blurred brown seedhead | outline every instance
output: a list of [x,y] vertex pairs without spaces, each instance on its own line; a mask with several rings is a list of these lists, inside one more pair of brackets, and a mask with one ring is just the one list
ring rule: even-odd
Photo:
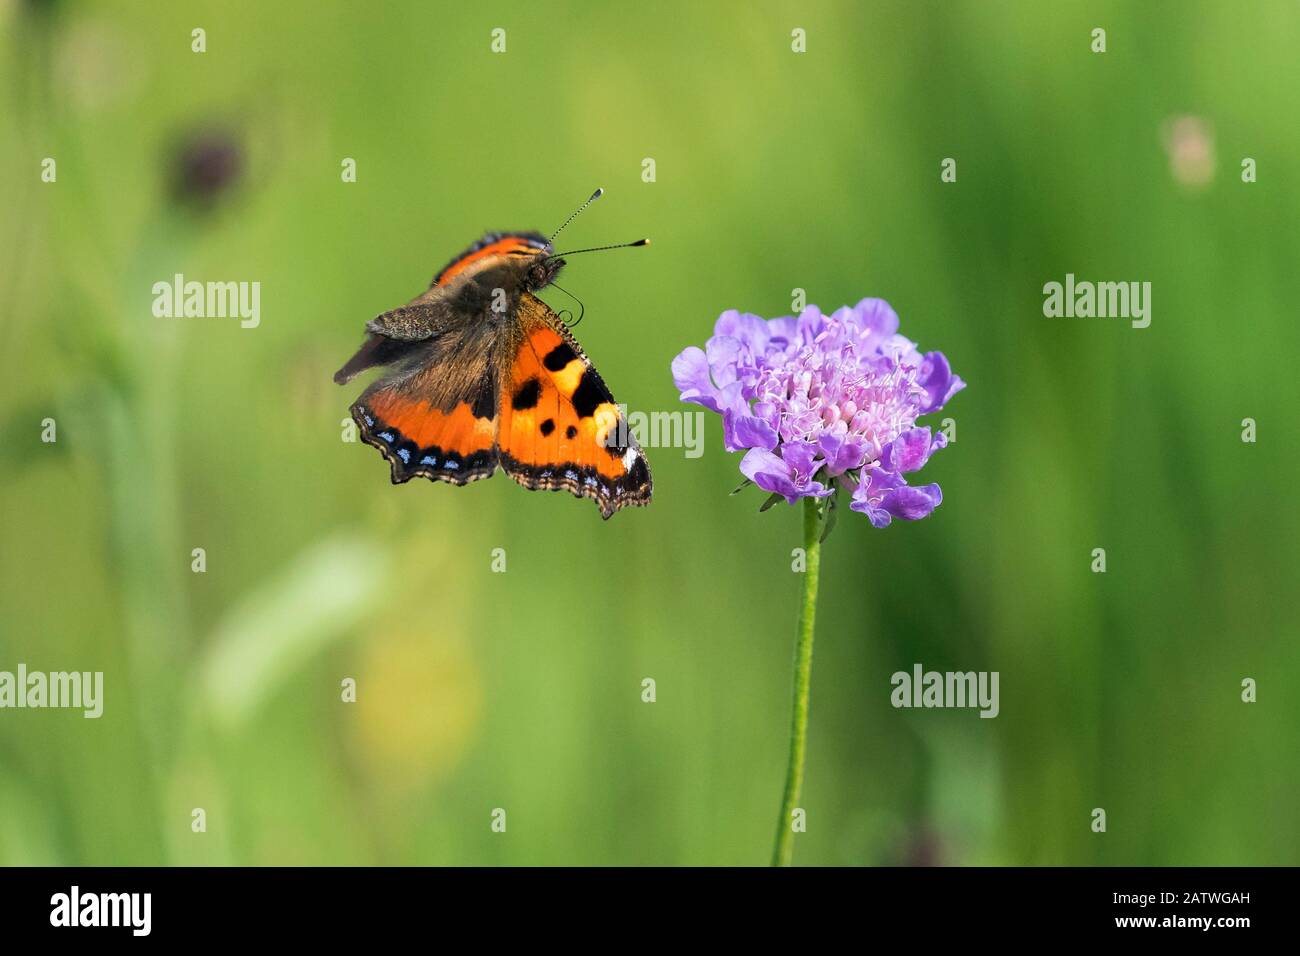
[[945,857],[943,843],[937,832],[926,826],[920,826],[910,834],[900,849],[900,862],[902,866],[921,867],[943,866]]
[[205,213],[229,198],[243,173],[245,162],[244,150],[239,138],[229,131],[209,129],[188,134],[180,138],[174,148],[171,164],[171,197],[179,204]]

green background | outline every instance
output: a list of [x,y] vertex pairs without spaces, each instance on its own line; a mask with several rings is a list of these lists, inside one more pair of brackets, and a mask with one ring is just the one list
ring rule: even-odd
[[[710,414],[702,458],[651,447],[655,503],[602,522],[593,503],[522,490],[503,476],[462,489],[417,482],[393,488],[377,451],[340,440],[359,382],[338,389],[329,377],[359,343],[364,321],[420,292],[435,269],[488,228],[551,229],[598,184],[608,195],[566,231],[569,247],[652,236],[651,248],[574,259],[563,283],[587,305],[579,337],[620,400],[641,411],[680,409],[668,365],[728,308],[787,315],[795,287],[827,310],[871,294],[889,299],[922,349],[942,349],[970,386],[948,406],[958,439],[925,469],[946,495],[933,517],[877,531],[847,512],[824,550],[800,864],[1288,864],[1298,862],[1297,413],[1299,11],[1292,2],[693,4],[6,3],[0,4],[0,303],[0,523],[0,669],[104,670],[106,714],[95,722],[70,711],[0,710],[0,861],[11,864],[763,864],[770,855],[786,755],[791,653],[801,578],[790,571],[798,509],[757,513]],[[919,662],[929,669],[999,671],[1002,714],[891,708],[889,675]],[[169,192],[169,160],[189,133],[228,129],[244,155],[239,182],[204,211],[181,207]],[[1041,288],[1070,271],[1081,279],[1152,282],[1152,323],[1043,317]],[[261,324],[151,316],[153,282],[186,278],[261,282]],[[1214,173],[1198,186],[1170,162],[1178,116],[1200,117],[1191,150],[1214,151]],[[942,158],[958,159],[958,182],[940,182]],[[207,29],[207,53],[190,52],[191,28]],[[340,702],[342,678],[358,680],[358,702]],[[507,53],[489,51],[492,28],[507,29]],[[1241,182],[1242,157],[1258,161],[1258,183]],[[342,158],[357,159],[358,182],[340,182]],[[45,156],[57,159],[57,183],[39,181]],[[57,419],[57,443],[40,442],[44,417]],[[1090,831],[1093,807],[1107,810],[1107,833]],[[1107,573],[1089,571],[1095,547],[1107,549]],[[1089,50],[1096,26],[1107,28],[1107,53]],[[1245,677],[1258,681],[1258,703],[1240,701]],[[492,549],[505,548],[508,572],[491,573]],[[495,807],[507,809],[507,833],[490,832]],[[807,53],[791,52],[793,28],[807,30]],[[191,832],[194,807],[207,810],[207,833]],[[1258,442],[1240,440],[1245,417],[1258,421]],[[657,681],[657,703],[641,702],[643,678]]]

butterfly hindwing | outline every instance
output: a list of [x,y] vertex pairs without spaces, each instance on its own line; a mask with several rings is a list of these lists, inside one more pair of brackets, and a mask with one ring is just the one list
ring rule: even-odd
[[365,442],[379,449],[390,464],[393,484],[403,483],[418,476],[460,485],[493,475],[499,461],[495,444],[497,424],[497,377],[490,362],[466,363],[458,359],[460,350],[431,346],[392,375],[380,378],[364,392],[350,410]]
[[574,495],[595,499],[605,519],[622,507],[648,504],[653,486],[648,465],[612,395],[568,329],[546,304],[527,292],[521,298],[516,319],[521,340],[509,369],[503,371],[498,402],[498,450],[501,467],[518,483],[530,489],[570,490]]

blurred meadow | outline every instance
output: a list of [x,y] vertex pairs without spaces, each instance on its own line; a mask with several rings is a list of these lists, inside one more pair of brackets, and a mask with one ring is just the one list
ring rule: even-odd
[[[946,497],[932,518],[879,531],[847,511],[824,549],[802,834],[794,858],[801,864],[1294,864],[1300,860],[1300,649],[1296,637],[1300,526],[1295,376],[1300,292],[1300,6],[1273,2],[568,3],[0,2],[0,669],[104,671],[105,713],[0,709],[0,864],[764,864],[769,856],[785,767],[800,521],[794,507],[759,514],[709,414],[702,457],[651,447],[655,503],[602,522],[592,502],[521,489],[503,475],[460,489],[417,481],[395,488],[376,450],[340,439],[361,380],[339,389],[330,376],[360,343],[364,321],[424,290],[433,272],[487,229],[553,229],[598,184],[608,193],[565,232],[569,248],[652,236],[651,248],[575,258],[562,281],[587,307],[577,334],[617,397],[636,411],[680,410],[668,365],[728,308],[783,316],[797,287],[826,310],[871,295],[888,299],[922,349],[941,349],[970,386],[949,404],[958,440],[925,469]],[[890,707],[891,673],[925,668],[1000,672],[1001,715]],[[1079,279],[1152,282],[1152,323],[1043,317],[1043,284]],[[153,317],[151,286],[180,273],[193,280],[261,282],[261,321]],[[1092,28],[1107,29],[1107,52],[1090,51]],[[943,158],[957,159],[957,182],[940,182]],[[1107,810],[1107,833],[1090,832],[1094,807]],[[1258,182],[1241,182],[1242,158],[1257,161]],[[1258,703],[1241,702],[1245,677],[1258,681]],[[1258,421],[1258,441],[1241,441],[1242,419]],[[507,833],[489,829],[496,807],[507,809]]]

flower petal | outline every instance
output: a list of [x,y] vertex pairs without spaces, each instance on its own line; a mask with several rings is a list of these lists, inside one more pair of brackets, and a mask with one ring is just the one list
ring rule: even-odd
[[904,486],[889,492],[881,502],[881,508],[895,517],[907,520],[919,520],[929,515],[942,501],[942,491],[937,483],[918,487]]
[[766,346],[768,338],[767,322],[758,316],[733,310],[728,310],[720,315],[715,324],[714,333],[716,337],[733,337],[755,354],[762,354]]
[[723,414],[724,432],[724,444],[728,452],[754,448],[770,450],[775,447],[778,437],[776,430],[771,424],[761,418],[742,412],[728,410]]
[[793,469],[794,474],[799,478],[807,479],[812,477],[824,462],[818,455],[818,446],[812,442],[800,441],[784,442],[780,453],[785,462]]
[[887,301],[879,298],[864,298],[852,309],[857,315],[859,324],[877,337],[886,338],[896,333],[899,327],[899,318]]
[[792,479],[790,469],[779,456],[763,449],[754,448],[747,453],[740,463],[740,471],[762,490],[783,495],[789,503],[793,504],[799,497],[799,492]]
[[866,514],[874,527],[881,528],[888,526],[892,519],[892,515],[880,506],[879,498],[873,501],[870,494],[871,478],[865,473],[853,493],[850,507],[853,511]]
[[867,457],[868,446],[865,440],[859,436],[846,434],[843,423],[837,423],[840,427],[823,432],[819,439],[818,447],[826,462],[827,474],[831,477],[836,477],[851,469],[862,467]]
[[[937,450],[928,427],[917,427],[901,434],[882,451],[881,465],[889,471],[901,473],[915,472],[924,466],[933,450]],[[946,441],[936,446],[942,448]]]
[[827,462],[831,462],[836,459],[845,442],[846,429],[843,422],[836,422],[837,426],[822,432],[818,439],[817,445],[818,449]]
[[919,409],[921,414],[939,410],[955,393],[965,387],[965,382],[959,377],[952,373],[949,363],[943,353],[935,351],[924,354],[917,382],[926,390],[926,398]]
[[736,380],[739,362],[743,346],[740,340],[732,336],[716,335],[706,342],[705,350],[709,367],[715,384],[721,388]]
[[705,352],[696,346],[690,346],[672,360],[672,371],[674,383],[679,390],[681,401],[699,404],[715,412],[721,411],[718,401],[718,390],[711,379],[709,365]]

